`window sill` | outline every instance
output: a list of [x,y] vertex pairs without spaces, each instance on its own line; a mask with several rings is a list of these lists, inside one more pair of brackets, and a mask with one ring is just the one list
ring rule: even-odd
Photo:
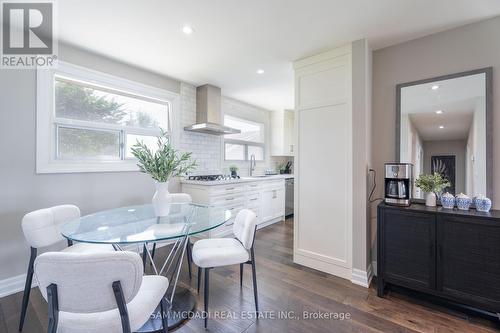
[[47,163],[37,164],[36,169],[36,174],[46,174],[69,173],[83,173],[106,172],[137,172],[139,169],[135,161],[124,161],[107,161],[93,162],[71,161],[52,161]]

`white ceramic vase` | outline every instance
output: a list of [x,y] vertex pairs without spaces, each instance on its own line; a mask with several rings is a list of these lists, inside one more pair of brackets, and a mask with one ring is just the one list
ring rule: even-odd
[[166,216],[170,213],[171,196],[168,190],[169,181],[165,182],[155,182],[156,191],[152,199],[152,202],[156,216]]
[[428,192],[426,198],[426,206],[431,207],[436,207],[436,203],[437,199],[436,194],[433,192]]

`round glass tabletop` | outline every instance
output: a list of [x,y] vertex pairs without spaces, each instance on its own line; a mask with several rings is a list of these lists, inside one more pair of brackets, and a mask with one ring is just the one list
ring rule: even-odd
[[186,227],[189,226],[188,235],[193,235],[208,231],[224,224],[231,218],[231,211],[202,205],[172,203],[169,214],[163,217],[156,216],[152,205],[146,205],[123,207],[99,212],[81,217],[61,225],[60,230],[64,237],[77,242],[111,244],[147,243],[178,238],[186,235]]

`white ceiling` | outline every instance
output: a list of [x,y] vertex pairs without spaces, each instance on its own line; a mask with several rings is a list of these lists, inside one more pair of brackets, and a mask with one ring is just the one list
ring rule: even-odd
[[[293,80],[292,61],[362,38],[368,38],[372,47],[376,49],[500,14],[500,0],[420,0],[416,1],[386,0],[254,0],[250,1],[240,0],[66,0],[58,2],[58,30],[61,41],[143,68],[198,85],[209,83],[220,86],[224,95],[272,110],[293,108]],[[196,33],[186,36],[180,30],[186,22],[194,27]],[[256,70],[262,68],[266,72],[262,75],[257,75]]]
[[[434,141],[443,140],[466,140],[468,137],[473,118],[474,113],[477,106],[484,107],[484,104],[478,104],[485,101],[485,74],[477,74],[443,81],[436,81],[429,83],[411,86],[402,88],[401,95],[401,113],[409,115],[411,122],[418,132],[422,140],[430,140]],[[437,90],[430,89],[434,85],[440,86]],[[436,110],[441,110],[443,114],[437,114]],[[439,126],[445,126],[441,130]]]

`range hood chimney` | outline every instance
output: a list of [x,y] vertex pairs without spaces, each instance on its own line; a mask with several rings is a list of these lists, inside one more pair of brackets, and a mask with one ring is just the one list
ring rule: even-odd
[[240,130],[224,126],[221,114],[221,88],[207,84],[197,87],[196,100],[196,124],[184,127],[184,130],[208,134],[218,135],[242,133]]

